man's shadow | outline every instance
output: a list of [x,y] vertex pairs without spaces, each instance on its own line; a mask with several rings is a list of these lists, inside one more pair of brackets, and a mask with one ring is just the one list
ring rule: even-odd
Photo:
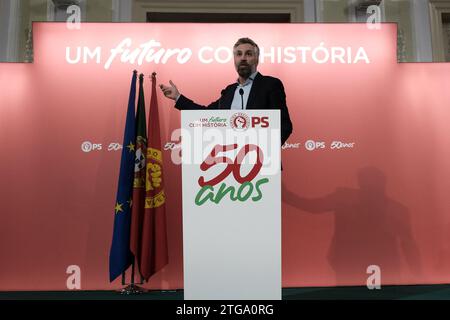
[[419,252],[411,230],[409,209],[399,202],[388,197],[385,192],[386,186],[386,177],[380,170],[374,167],[366,167],[359,170],[357,174],[359,189],[339,187],[332,193],[320,198],[305,198],[289,190],[283,183],[282,197],[284,202],[298,209],[311,213],[329,213],[334,214],[335,220],[334,232],[328,253],[327,258],[335,273],[337,286],[352,285],[366,285],[369,274],[367,274],[367,266],[376,265],[381,268],[381,285],[401,283],[403,280],[405,264],[409,266],[409,270],[412,274],[417,276],[421,274],[421,264]]

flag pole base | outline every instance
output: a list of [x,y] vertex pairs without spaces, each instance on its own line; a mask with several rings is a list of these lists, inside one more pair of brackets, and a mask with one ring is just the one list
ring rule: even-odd
[[125,295],[130,295],[146,293],[147,291],[147,290],[141,287],[134,284],[131,284],[126,287],[120,290],[119,291],[120,294]]

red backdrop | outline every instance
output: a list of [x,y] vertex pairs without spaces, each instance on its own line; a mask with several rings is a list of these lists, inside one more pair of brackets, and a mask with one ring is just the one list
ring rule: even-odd
[[[283,286],[366,285],[368,265],[380,265],[383,284],[443,283],[450,281],[450,205],[447,194],[450,189],[450,136],[447,122],[450,117],[450,66],[446,64],[397,64],[396,59],[396,25],[383,23],[381,30],[369,30],[365,24],[244,24],[83,24],[80,30],[68,30],[64,24],[34,23],[34,64],[0,64],[0,140],[2,144],[0,162],[0,262],[0,290],[66,290],[67,266],[78,265],[81,269],[81,287],[85,290],[118,288],[120,281],[108,284],[108,257],[111,240],[120,151],[108,150],[110,143],[121,142],[132,70],[136,69],[148,75],[155,71],[160,84],[173,80],[184,94],[198,102],[206,104],[219,96],[221,89],[236,79],[232,60],[226,60],[228,51],[239,37],[250,36],[264,49],[259,72],[280,78],[284,83],[294,130],[283,153],[283,213],[282,220]],[[170,264],[147,284],[148,288],[182,288],[183,280],[180,166],[171,161],[171,149],[164,152]],[[125,38],[131,38],[133,49],[153,39],[165,49],[188,48],[193,55],[182,64],[173,57],[166,62],[121,62],[119,55],[106,70],[105,65],[113,49]],[[179,126],[180,113],[158,91],[161,114],[163,144],[180,142],[171,135]],[[77,47],[100,48],[98,59],[70,64],[65,56],[67,47],[69,60],[77,58]],[[102,150],[82,151],[81,146],[84,141],[102,145]],[[310,151],[306,147],[308,139],[325,143]],[[148,109],[151,81],[146,78],[146,102]],[[347,142],[347,148],[331,148],[334,141]],[[207,62],[203,63],[197,58],[202,47]],[[357,56],[359,47],[364,48],[367,60]],[[216,60],[208,47],[219,50]],[[336,57],[344,49],[345,59]]]

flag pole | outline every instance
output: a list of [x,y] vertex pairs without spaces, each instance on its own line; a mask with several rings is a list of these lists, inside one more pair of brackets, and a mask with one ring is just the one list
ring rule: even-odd
[[[147,290],[135,284],[135,261],[133,260],[131,272],[132,272],[131,277],[131,283],[129,284],[124,288],[120,290],[120,294],[125,295],[129,295],[146,293],[148,291]],[[125,285],[124,276],[125,278],[125,271],[122,275],[122,284]],[[141,278],[142,280],[142,275]]]
[[131,281],[131,285],[134,285],[135,283],[135,259],[133,259],[132,268]]

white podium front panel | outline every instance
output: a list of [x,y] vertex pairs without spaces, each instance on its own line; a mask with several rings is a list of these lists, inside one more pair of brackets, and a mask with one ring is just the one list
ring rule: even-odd
[[185,299],[281,299],[281,204],[280,181],[280,118],[278,110],[246,110],[239,112],[228,110],[202,110],[200,111],[182,111],[182,162],[184,283]]

